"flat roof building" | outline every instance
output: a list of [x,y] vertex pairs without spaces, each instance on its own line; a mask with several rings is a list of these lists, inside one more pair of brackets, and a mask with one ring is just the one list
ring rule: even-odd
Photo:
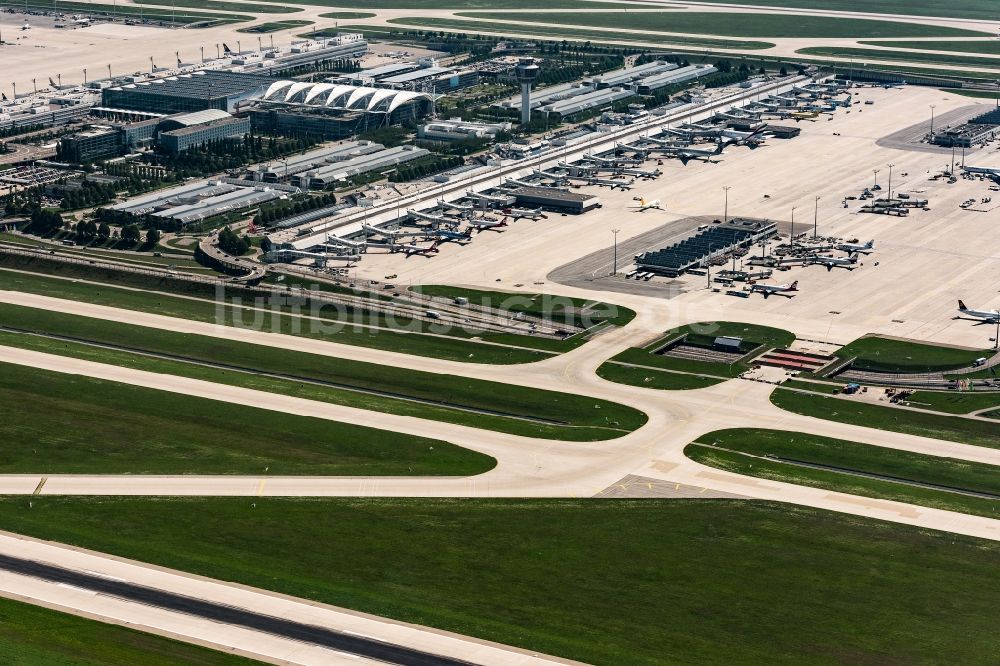
[[584,213],[600,205],[599,198],[593,195],[571,192],[560,188],[540,187],[519,187],[509,192],[515,199],[518,206],[533,207],[540,207],[547,210],[577,214]]
[[260,97],[275,80],[271,77],[241,72],[203,70],[197,72],[106,88],[102,92],[102,106],[168,114],[214,109],[232,112],[243,102]]

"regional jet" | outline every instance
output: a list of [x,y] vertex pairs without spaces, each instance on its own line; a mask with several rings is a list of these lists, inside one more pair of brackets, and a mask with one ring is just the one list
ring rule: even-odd
[[859,253],[867,255],[874,251],[875,248],[874,243],[874,238],[863,244],[857,243],[844,243],[836,245],[836,249],[850,253]]
[[633,206],[632,209],[638,212],[643,212],[650,209],[663,210],[660,200],[656,199],[648,201],[640,197],[638,206]]
[[996,310],[983,310],[971,309],[966,306],[962,300],[958,300],[958,308],[959,316],[956,318],[966,317],[980,320],[984,323],[996,323],[1000,322],[1000,311]]
[[754,284],[751,288],[751,293],[755,292],[762,293],[765,299],[774,294],[785,295],[788,299],[795,296],[787,292],[796,292],[798,282],[796,281],[791,284],[774,285],[764,284]]
[[857,267],[858,257],[858,253],[851,253],[847,258],[830,257],[815,255],[808,258],[809,263],[823,265],[830,271],[835,267],[841,267],[849,270],[853,270]]

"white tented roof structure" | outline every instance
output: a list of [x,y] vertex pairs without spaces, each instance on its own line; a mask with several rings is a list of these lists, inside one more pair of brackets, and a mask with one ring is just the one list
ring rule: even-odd
[[427,93],[412,92],[370,87],[324,83],[309,83],[286,80],[272,83],[263,96],[264,101],[333,109],[391,113],[400,106],[416,99],[431,99]]

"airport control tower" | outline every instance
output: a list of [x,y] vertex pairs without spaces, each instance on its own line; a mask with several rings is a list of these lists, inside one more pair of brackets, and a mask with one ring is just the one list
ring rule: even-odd
[[530,102],[530,93],[531,87],[539,75],[540,69],[533,58],[522,58],[515,68],[515,76],[521,87],[522,94],[521,101],[521,120],[522,124],[527,124],[530,120],[531,109]]

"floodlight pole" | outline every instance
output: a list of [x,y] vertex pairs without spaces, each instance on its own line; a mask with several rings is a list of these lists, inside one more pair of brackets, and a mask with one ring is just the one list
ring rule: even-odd
[[895,165],[891,163],[887,165],[889,169],[888,184],[888,188],[887,199],[892,199],[892,170]]
[[936,105],[930,105],[931,114],[930,127],[930,138],[933,143],[934,129],[934,114]]
[[612,231],[614,241],[613,246],[613,267],[612,276],[617,274],[617,235],[621,230],[618,228],[614,228],[610,231]]
[[797,207],[793,206],[791,212],[791,222],[790,241],[789,243],[790,247],[794,247],[795,240],[794,227],[794,213]]
[[873,169],[874,176],[873,191],[877,186],[877,174],[879,173],[880,169]]
[[732,186],[723,186],[722,190],[723,189],[725,193],[724,216],[724,223],[728,223],[728,193]]
[[822,198],[817,195],[814,200],[814,234],[813,238],[814,240],[818,239],[818,201]]

